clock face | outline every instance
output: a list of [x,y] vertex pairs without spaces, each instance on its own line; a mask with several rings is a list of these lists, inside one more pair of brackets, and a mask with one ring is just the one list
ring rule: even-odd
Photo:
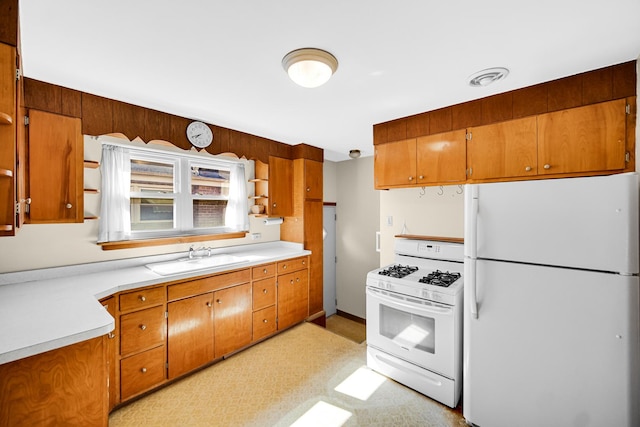
[[188,139],[190,143],[196,147],[200,148],[204,148],[210,145],[213,139],[213,135],[211,129],[204,123],[198,121],[194,121],[189,124],[187,128],[186,133]]

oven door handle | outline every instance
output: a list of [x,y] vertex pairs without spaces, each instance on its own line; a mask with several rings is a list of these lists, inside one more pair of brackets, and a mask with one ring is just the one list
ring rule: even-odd
[[442,306],[429,302],[424,302],[406,303],[407,299],[401,295],[367,287],[366,293],[372,296],[380,298],[392,298],[397,301],[389,301],[397,306],[412,310],[419,310],[433,314],[448,315],[452,313],[453,309],[447,306]]

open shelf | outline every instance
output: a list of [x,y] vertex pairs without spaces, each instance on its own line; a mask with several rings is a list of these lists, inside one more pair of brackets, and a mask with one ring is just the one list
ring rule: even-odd
[[87,220],[96,220],[100,218],[97,216],[84,216],[84,220],[86,221]]
[[86,189],[85,187],[84,191],[85,193],[90,194],[97,194],[99,193],[99,189]]

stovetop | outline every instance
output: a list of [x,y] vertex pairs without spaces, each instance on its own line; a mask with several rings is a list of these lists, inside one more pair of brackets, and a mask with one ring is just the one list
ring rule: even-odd
[[458,244],[405,240],[396,243],[396,250],[395,263],[372,271],[367,274],[366,285],[375,288],[384,289],[401,294],[426,299],[451,305],[462,304],[463,278],[462,272],[464,268],[462,245]]

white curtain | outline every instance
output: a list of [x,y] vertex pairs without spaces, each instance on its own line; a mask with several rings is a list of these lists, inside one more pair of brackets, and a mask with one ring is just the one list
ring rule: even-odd
[[245,169],[243,163],[238,163],[231,166],[230,171],[229,194],[230,194],[226,209],[225,225],[237,231],[244,231],[249,230],[248,215],[248,203],[246,186]]
[[123,147],[103,144],[101,165],[102,181],[101,191],[102,191],[99,227],[98,242],[126,240],[130,238],[131,229],[130,208],[130,182],[131,168],[129,150]]

